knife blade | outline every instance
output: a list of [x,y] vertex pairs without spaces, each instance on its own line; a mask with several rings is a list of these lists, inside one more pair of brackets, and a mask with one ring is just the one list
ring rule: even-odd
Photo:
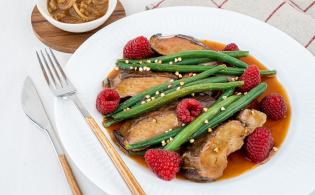
[[25,113],[38,127],[42,129],[48,134],[51,141],[58,156],[59,161],[62,167],[66,177],[69,185],[72,191],[73,195],[83,195],[76,180],[74,176],[71,168],[69,164],[63,148],[48,116],[45,108],[39,95],[33,82],[30,77],[27,77],[24,82],[24,86],[23,86],[21,99],[22,107]]
[[63,154],[64,154],[63,148],[56,133],[55,132],[52,124],[48,116],[45,108],[40,97],[32,80],[30,77],[27,77],[24,82],[24,86],[23,86],[21,99],[22,105],[22,107],[25,113],[31,120],[34,123],[41,129],[47,132],[51,140],[58,155]]

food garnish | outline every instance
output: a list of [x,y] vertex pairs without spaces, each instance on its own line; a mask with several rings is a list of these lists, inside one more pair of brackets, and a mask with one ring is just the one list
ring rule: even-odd
[[201,112],[202,110],[202,106],[200,102],[195,99],[191,98],[185,98],[187,99],[183,99],[177,106],[176,111],[177,118],[182,122],[185,123],[189,123],[193,121]]
[[106,88],[100,92],[97,97],[96,102],[96,107],[99,112],[105,115],[106,114],[108,114],[114,111],[118,108],[120,100],[120,96],[119,95],[114,89]]
[[286,102],[285,102],[283,97],[280,95],[276,93],[273,93],[263,98],[261,102],[260,103],[260,107],[263,112],[267,114],[268,118],[272,119],[273,120],[279,120],[285,118],[286,113],[287,111],[287,107]]
[[258,85],[261,81],[260,71],[256,65],[250,65],[244,72],[240,77],[239,81],[240,80],[244,81],[244,85],[240,88],[238,89],[242,92],[247,92]]
[[160,178],[164,180],[170,180],[174,178],[179,171],[180,167],[181,159],[180,155],[176,152],[159,149],[150,149],[145,153],[144,157],[147,164],[152,171]]
[[263,162],[269,155],[270,152],[274,145],[274,143],[273,138],[271,132],[268,128],[263,127],[259,127],[254,130],[254,132],[247,137],[244,147],[246,155],[252,162],[257,163]]
[[238,51],[239,49],[239,47],[234,43],[229,43],[231,44],[227,44],[223,50],[224,51]]
[[153,54],[150,44],[147,38],[143,36],[139,36],[127,42],[128,43],[124,46],[123,53],[124,58],[131,59],[142,59],[151,57]]

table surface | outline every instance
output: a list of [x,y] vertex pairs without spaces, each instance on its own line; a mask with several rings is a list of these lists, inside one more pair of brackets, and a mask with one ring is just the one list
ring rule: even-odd
[[[41,74],[40,69],[35,54],[35,49],[41,49],[45,47],[33,34],[30,22],[31,12],[35,3],[31,0],[0,0],[3,9],[0,13],[0,24],[1,28],[0,35],[0,60],[1,58],[0,85],[1,92],[0,99],[0,153],[1,159],[0,174],[0,194],[11,195],[21,194],[30,195],[39,195],[43,194],[48,195],[69,195],[71,193],[61,168],[58,163],[57,158],[46,134],[39,130],[25,115],[22,110],[20,102],[20,97],[24,79],[28,74],[33,79],[47,109],[49,115],[53,120],[53,98]],[[142,11],[146,8],[144,6],[157,0],[121,0],[126,10],[127,15]],[[74,167],[74,172],[76,176],[84,194],[94,194],[92,195],[104,194],[88,180]],[[60,60],[61,64],[65,64],[71,55],[58,52],[57,56]]]

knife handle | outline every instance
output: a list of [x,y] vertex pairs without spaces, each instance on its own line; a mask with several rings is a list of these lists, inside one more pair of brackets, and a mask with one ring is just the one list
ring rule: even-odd
[[131,172],[118,153],[110,142],[107,138],[104,133],[96,122],[93,117],[89,116],[85,116],[86,121],[97,138],[105,150],[117,169],[124,180],[128,186],[133,195],[145,195],[145,193],[138,182],[137,181],[134,176]]
[[81,191],[80,190],[76,180],[74,176],[71,168],[66,158],[65,154],[59,154],[58,157],[63,169],[69,185],[72,191],[72,194],[75,195],[82,195]]

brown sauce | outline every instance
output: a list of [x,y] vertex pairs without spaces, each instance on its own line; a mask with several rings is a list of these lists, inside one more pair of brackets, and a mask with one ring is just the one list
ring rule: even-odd
[[107,0],[49,0],[47,5],[48,7],[48,11],[53,18],[61,22],[68,23],[82,23],[91,21],[99,18],[103,16],[106,12],[108,5],[108,4]]
[[[287,103],[288,109],[286,118],[278,121],[274,121],[268,120],[267,121],[264,126],[270,128],[274,139],[275,147],[279,148],[283,142],[287,134],[290,123],[291,113],[291,109],[288,96],[285,90],[276,77],[272,77],[268,78],[263,78],[263,82],[266,82],[268,85],[268,89],[258,98],[259,102],[263,96],[276,92],[282,95]],[[257,165],[251,162],[244,157],[241,150],[235,152],[228,157],[228,165],[224,172],[223,176],[219,180],[227,179],[233,177],[238,176],[256,167]],[[249,64],[255,64],[261,69],[267,69],[265,66],[252,56],[241,58],[241,60]],[[221,43],[210,41],[204,41],[204,43],[214,50],[222,50],[225,45]],[[134,160],[140,165],[146,168],[146,165],[142,156],[133,156],[129,156]],[[118,129],[120,125],[114,125],[107,129],[113,140],[115,140],[112,131]],[[109,75],[109,77],[116,75],[117,73],[114,69]],[[180,174],[178,174],[177,177],[179,179],[186,179]],[[258,105],[252,104],[251,107],[255,108]]]

